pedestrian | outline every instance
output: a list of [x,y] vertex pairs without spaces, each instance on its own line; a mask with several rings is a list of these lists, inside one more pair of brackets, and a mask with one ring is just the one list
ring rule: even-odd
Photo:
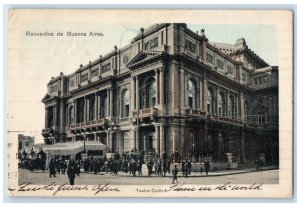
[[67,165],[65,161],[66,160],[62,160],[61,162],[62,174],[66,174],[65,173],[67,167]]
[[262,172],[264,164],[264,163],[262,159],[260,161],[260,169]]
[[260,163],[258,159],[255,160],[256,171],[259,171],[260,169]]
[[190,160],[189,159],[187,166],[187,174],[191,175],[192,169],[192,164]]
[[153,164],[151,160],[147,163],[148,175],[149,177],[152,173]]
[[176,184],[174,182],[176,179],[177,185],[178,183],[177,176],[178,172],[177,165],[174,166],[173,175],[174,176],[173,179],[172,184]]
[[80,172],[80,161],[78,160],[75,161],[76,173],[79,178]]
[[70,185],[74,185],[75,176],[77,172],[77,167],[73,160],[71,161],[70,161],[67,172],[70,184]]
[[142,161],[138,160],[137,168],[138,172],[138,175],[142,175]]
[[185,175],[186,165],[185,166],[185,161],[183,160],[182,164],[181,162],[182,171],[183,177]]
[[52,175],[55,177],[56,177],[56,173],[55,169],[56,167],[55,166],[55,162],[53,157],[50,161],[49,165],[50,177],[51,179]]
[[205,170],[206,174],[207,176],[208,174],[208,170],[209,172],[210,165],[208,161],[206,161],[204,165]]

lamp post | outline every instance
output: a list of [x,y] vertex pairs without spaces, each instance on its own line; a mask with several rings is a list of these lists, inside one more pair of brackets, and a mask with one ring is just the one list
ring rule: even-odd
[[86,153],[86,142],[85,144],[86,140],[86,132],[83,132],[84,140],[83,139],[84,143],[84,147],[83,152]]

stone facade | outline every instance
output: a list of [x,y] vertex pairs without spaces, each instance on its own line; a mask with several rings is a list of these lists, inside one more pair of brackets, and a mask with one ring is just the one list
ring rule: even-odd
[[107,145],[109,151],[115,152],[138,151],[146,151],[153,150],[161,155],[165,152],[169,154],[177,150],[186,158],[192,154],[196,157],[208,157],[216,161],[223,159],[224,153],[231,153],[239,163],[254,159],[262,153],[271,161],[278,162],[278,67],[270,66],[250,49],[243,38],[238,40],[233,45],[209,42],[202,29],[200,34],[195,33],[187,28],[186,24],[175,24],[165,23],[154,25],[147,29],[142,29],[129,45],[119,50],[116,46],[112,52],[93,61],[86,65],[82,65],[73,73],[67,76],[62,73],[57,77],[51,79],[47,86],[48,92],[42,101],[45,105],[45,128],[42,133],[46,144],[53,144],[59,142],[68,142],[80,140],[92,141],[99,141]]

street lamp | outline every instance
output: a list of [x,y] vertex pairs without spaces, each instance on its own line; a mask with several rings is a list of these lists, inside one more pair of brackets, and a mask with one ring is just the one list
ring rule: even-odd
[[87,133],[83,132],[83,136],[84,140],[83,139],[84,143],[84,147],[83,152],[86,153],[86,142],[85,144],[86,138],[86,134]]

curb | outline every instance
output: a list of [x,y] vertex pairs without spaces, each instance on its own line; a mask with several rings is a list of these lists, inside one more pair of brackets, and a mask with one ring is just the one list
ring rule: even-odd
[[[242,174],[254,172],[260,172],[272,170],[276,170],[280,168],[271,168],[269,169],[265,169],[261,171],[252,170],[248,171],[243,171],[227,173],[214,174],[210,174],[206,175],[205,174],[201,175],[190,175],[186,177],[182,175],[176,177],[181,178],[198,177],[206,177],[223,176],[239,174]],[[107,175],[123,177],[137,177],[154,178],[172,177],[174,176],[172,175],[161,176],[153,175],[150,176],[146,175],[141,175],[143,176],[138,175],[134,176],[129,174],[122,175],[118,174],[119,175],[109,174],[95,174],[98,175]],[[91,174],[96,175],[93,173],[83,173],[86,174]]]

